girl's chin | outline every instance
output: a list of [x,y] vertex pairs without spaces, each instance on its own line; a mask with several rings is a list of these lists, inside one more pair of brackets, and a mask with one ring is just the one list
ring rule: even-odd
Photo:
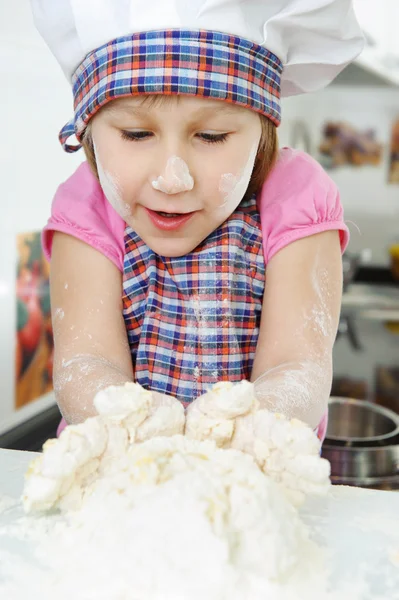
[[193,242],[186,238],[176,239],[171,239],[166,236],[161,238],[159,237],[153,237],[151,236],[146,239],[142,238],[149,247],[158,255],[168,257],[180,257],[192,252],[199,242]]

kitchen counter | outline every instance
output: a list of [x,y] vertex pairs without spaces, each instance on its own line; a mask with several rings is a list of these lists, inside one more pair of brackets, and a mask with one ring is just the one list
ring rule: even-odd
[[362,316],[365,311],[372,310],[380,311],[384,321],[384,314],[386,314],[385,321],[390,319],[390,313],[399,313],[399,287],[390,285],[366,284],[362,283],[352,283],[343,294],[341,310],[345,312],[352,308],[358,315]]
[[343,296],[339,329],[333,352],[334,376],[332,395],[350,397],[369,400],[399,413],[399,285],[384,280],[356,281],[348,286]]
[[[309,499],[301,509],[302,517],[311,529],[313,538],[325,548],[331,557],[332,572],[331,581],[352,579],[364,572],[371,591],[361,596],[362,600],[382,599],[387,600],[399,600],[399,494],[392,492],[368,490],[338,486],[333,486],[327,497]],[[35,453],[0,449],[0,507],[5,497],[19,499],[23,488],[23,475]],[[5,549],[26,554],[27,550],[2,531],[2,526],[11,524],[23,515],[21,504],[14,501],[14,505],[5,510],[0,510],[0,550]]]

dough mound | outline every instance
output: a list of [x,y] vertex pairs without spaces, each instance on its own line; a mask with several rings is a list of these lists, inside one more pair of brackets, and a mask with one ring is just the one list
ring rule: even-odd
[[252,455],[263,472],[279,483],[290,500],[297,505],[301,504],[307,494],[325,495],[330,485],[330,463],[320,457],[320,443],[316,435],[308,425],[296,419],[288,420],[282,415],[259,408],[259,403],[255,396],[254,385],[246,380],[237,384],[222,382],[218,383],[206,394],[200,397],[187,409],[185,435],[191,439],[200,440],[213,439],[220,448],[232,448]]
[[[174,399],[146,391],[137,384],[109,388],[96,396],[95,405],[99,414],[78,425],[66,427],[58,440],[49,440],[28,470],[23,497],[25,511],[32,514],[57,509],[60,513],[56,532],[45,534],[41,548],[48,569],[54,576],[50,583],[61,598],[71,598],[71,585],[80,590],[82,597],[92,597],[94,580],[96,600],[118,598],[156,600],[198,599],[217,600],[262,600],[268,597],[287,600],[298,597],[295,578],[313,568],[316,549],[292,502],[309,491],[319,493],[327,489],[328,476],[324,461],[319,456],[317,438],[307,426],[260,409],[251,383],[219,384],[188,409],[184,436],[185,415],[182,406]],[[286,594],[289,585],[293,595]]]
[[117,468],[115,457],[125,456],[129,447],[136,442],[142,442],[156,436],[170,436],[183,433],[185,421],[184,409],[180,402],[171,397],[147,391],[138,384],[129,382],[122,386],[111,386],[95,395],[94,404],[99,414],[77,425],[70,425],[62,432],[59,439],[48,440],[43,446],[43,452],[31,464],[27,472],[23,500],[24,507],[27,512],[37,510],[45,511],[57,506],[66,509],[75,509],[80,506],[84,489],[92,481]]
[[[232,450],[221,450],[211,441],[194,441],[180,435],[169,437],[157,437],[129,447],[124,455],[115,456],[112,462],[84,484],[76,478],[68,493],[79,498],[79,510],[67,512],[62,499],[52,505],[64,509],[77,536],[86,530],[88,537],[106,520],[110,521],[101,535],[101,541],[109,528],[114,532],[127,528],[128,532],[123,533],[120,555],[128,553],[129,564],[136,567],[134,584],[138,597],[149,598],[153,579],[142,575],[155,568],[159,580],[173,579],[172,589],[189,594],[194,591],[191,587],[200,585],[195,570],[216,578],[206,591],[219,589],[219,594],[227,581],[232,582],[235,577],[249,575],[277,582],[293,569],[298,562],[305,546],[309,543],[307,531],[294,508],[284,497],[276,484],[261,472],[251,456]],[[189,550],[189,561],[200,560],[189,569],[182,558]],[[188,569],[191,574],[188,580],[185,573]]]

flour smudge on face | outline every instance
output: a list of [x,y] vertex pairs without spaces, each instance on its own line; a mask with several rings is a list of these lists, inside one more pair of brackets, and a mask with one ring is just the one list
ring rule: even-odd
[[117,178],[103,168],[94,143],[94,149],[98,174],[101,186],[107,199],[116,212],[124,219],[131,215],[131,207],[122,200],[122,193]]
[[194,180],[190,173],[187,163],[181,158],[177,156],[171,156],[167,162],[164,175],[160,175],[156,180],[152,181],[152,186],[155,190],[160,191],[166,194],[174,194],[192,190],[194,186]]
[[221,208],[229,205],[235,208],[242,199],[248,187],[254,166],[258,147],[258,144],[254,144],[251,150],[245,165],[239,174],[235,175],[232,173],[226,173],[221,175],[219,186],[219,192],[223,195],[224,199],[223,203],[218,207]]

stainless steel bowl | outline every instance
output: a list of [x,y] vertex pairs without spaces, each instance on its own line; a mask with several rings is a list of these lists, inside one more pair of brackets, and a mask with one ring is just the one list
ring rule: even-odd
[[374,477],[364,478],[332,477],[331,478],[332,483],[336,485],[342,485],[359,487],[371,489],[384,490],[388,491],[399,490],[399,474],[392,476]]
[[389,444],[395,436],[399,435],[399,416],[394,412],[375,404],[366,401],[347,398],[331,397],[329,403],[329,409],[328,426],[326,434],[326,443],[345,443],[349,445],[365,445],[379,442],[384,444]]
[[390,477],[399,475],[399,445],[394,445],[382,447],[362,448],[358,448],[332,445],[325,441],[322,448],[322,456],[331,462],[331,473],[332,479],[337,478],[341,479],[346,478],[355,479],[361,486],[361,481],[370,478]]

